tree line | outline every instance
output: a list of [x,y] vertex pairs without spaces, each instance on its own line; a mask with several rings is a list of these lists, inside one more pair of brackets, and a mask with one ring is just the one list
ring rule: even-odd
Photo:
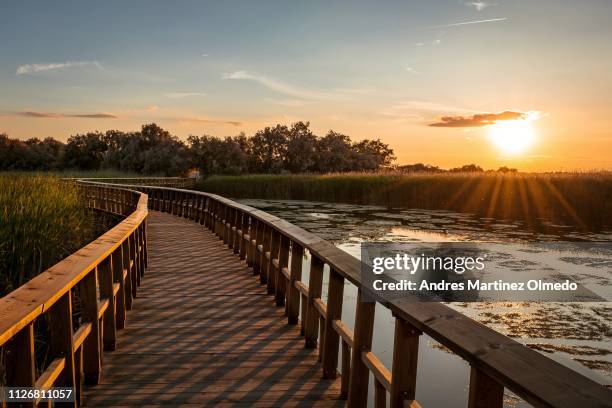
[[297,122],[289,126],[278,124],[258,131],[252,136],[240,135],[221,138],[206,135],[200,136],[188,136],[186,143],[154,123],[143,125],[139,132],[126,132],[114,130],[73,135],[64,143],[49,137],[44,139],[34,138],[23,141],[0,133],[0,170],[35,171],[113,169],[141,174],[174,176],[183,174],[190,169],[199,169],[202,174],[289,173],[320,173],[358,171],[374,171],[389,167],[395,159],[393,150],[378,139],[353,142],[349,136],[330,130],[325,136],[319,137],[312,132],[309,122]]

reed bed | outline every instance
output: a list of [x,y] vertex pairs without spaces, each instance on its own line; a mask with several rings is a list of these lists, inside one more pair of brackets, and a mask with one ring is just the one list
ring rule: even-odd
[[273,175],[213,176],[198,182],[197,189],[236,198],[252,198],[290,200],[305,200],[386,206],[390,208],[415,208],[467,212],[483,217],[505,220],[524,220],[527,224],[536,226],[542,223],[561,223],[575,226],[584,230],[599,230],[612,228],[612,173],[606,172],[588,173],[528,173],[508,174],[488,173],[425,173],[403,174],[386,173],[370,174],[353,173],[325,175]]
[[0,296],[16,288],[93,239],[98,231],[92,215],[86,207],[84,199],[75,185],[64,182],[54,176],[5,174],[0,176]]

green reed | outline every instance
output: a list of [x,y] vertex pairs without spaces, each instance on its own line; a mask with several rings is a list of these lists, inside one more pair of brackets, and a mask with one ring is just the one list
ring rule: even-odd
[[522,220],[535,225],[543,221],[570,224],[585,230],[612,228],[612,173],[606,172],[582,173],[529,173],[507,174],[488,172],[484,173],[416,173],[412,174],[380,173],[369,174],[355,173],[324,175],[274,175],[212,176],[198,183],[197,189],[236,198],[288,199],[380,205],[392,208],[416,208],[468,212],[479,216],[507,220]]
[[85,199],[74,184],[65,182],[54,176],[9,174],[0,174],[0,296],[13,290],[85,244],[96,235],[92,215],[86,207]]

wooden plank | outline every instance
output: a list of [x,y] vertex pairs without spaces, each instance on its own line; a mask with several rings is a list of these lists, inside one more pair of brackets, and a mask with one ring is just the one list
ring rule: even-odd
[[325,333],[324,346],[322,351],[323,375],[324,378],[336,378],[339,353],[339,334],[334,328],[333,322],[341,318],[344,289],[344,277],[332,268],[330,271],[328,291],[328,301],[326,310],[325,327]]
[[104,313],[103,326],[103,344],[104,350],[111,351],[115,349],[116,337],[116,303],[115,298],[120,289],[120,283],[114,283],[112,260],[112,255],[98,265],[98,276],[100,288],[100,297],[109,299],[108,311]]
[[[36,389],[43,390],[47,390],[54,386],[57,379],[65,368],[65,363],[66,359],[63,357],[59,357],[54,359],[40,376],[37,380],[34,386]],[[38,399],[37,403],[40,401]]]
[[342,347],[341,378],[341,391],[340,398],[345,400],[348,396],[349,386],[351,372],[350,368],[351,360],[351,348],[346,341],[342,341]]
[[377,408],[386,408],[386,390],[384,386],[381,382],[376,379],[375,378],[374,387],[375,394],[374,397],[374,407]]
[[101,384],[86,390],[86,402],[89,406],[120,405],[147,406],[163,401],[167,405],[175,406],[189,401],[208,406],[234,402],[243,404],[264,402],[264,406],[291,405],[315,406],[320,402],[328,402],[340,407],[340,380],[321,379],[316,350],[304,349],[297,326],[287,325],[283,308],[276,308],[267,293],[243,262],[211,234],[196,224],[164,214],[151,213],[149,223],[150,263],[145,284],[139,289],[139,301],[130,314],[130,324],[118,336],[117,351],[106,355]]
[[317,347],[317,343],[319,319],[319,312],[316,308],[315,303],[315,299],[320,299],[322,290],[323,268],[324,264],[321,260],[313,256],[311,260],[308,299],[306,313],[305,334],[305,346],[308,348],[313,348]]
[[287,270],[289,259],[290,242],[289,238],[284,235],[280,235],[280,243],[278,264],[276,267],[275,301],[277,306],[284,306],[287,294],[287,288],[290,281]]
[[333,329],[339,334],[344,342],[351,348],[353,348],[353,333],[341,320],[337,319],[332,321],[333,325]]
[[91,321],[81,325],[73,335],[73,351],[76,352],[77,350],[83,343],[92,330],[92,325]]
[[110,299],[101,299],[98,303],[98,309],[97,313],[98,319],[101,319],[108,308],[110,303],[109,300]]
[[[54,382],[54,385],[58,387],[75,387],[75,367],[73,351],[72,308],[71,292],[69,290],[55,303],[49,313],[49,331],[54,334],[50,338],[50,356],[54,358],[61,357],[65,359],[64,366]],[[76,404],[76,396],[71,403],[66,403],[56,404],[60,406],[64,405],[71,406]]]
[[116,294],[116,303],[115,307],[116,313],[115,321],[117,329],[123,329],[125,326],[126,313],[125,294],[125,278],[127,274],[127,271],[124,267],[121,246],[113,252],[111,263],[113,273],[114,281],[119,284],[119,290]]
[[82,317],[84,321],[91,324],[91,335],[87,336],[83,344],[84,353],[83,366],[85,384],[97,384],[101,369],[101,349],[99,340],[100,336],[100,332],[99,319],[104,312],[100,306],[98,299],[98,270],[94,269],[85,277],[81,283],[81,291]]
[[395,326],[393,355],[392,366],[392,382],[390,392],[390,407],[404,407],[406,401],[411,401],[415,399],[416,390],[419,336],[423,333],[411,325],[401,319],[396,319]]
[[314,308],[318,313],[318,314],[317,318],[321,318],[326,319],[327,315],[327,306],[325,302],[320,298],[315,298],[317,299],[314,299],[312,305],[313,303]]
[[[270,239],[270,252],[266,252],[267,266],[268,275],[267,286],[267,293],[275,295],[276,291],[276,287],[278,283],[278,261],[281,237],[280,233],[272,229]],[[275,263],[275,259],[276,261],[276,266]]]
[[[34,324],[30,323],[16,334],[5,346],[5,358],[4,365],[6,376],[6,386],[15,387],[33,387],[35,383],[35,355]],[[34,406],[34,404],[28,403],[23,403],[24,406]]]
[[385,390],[390,390],[391,388],[392,377],[391,373],[377,357],[370,351],[366,352],[362,352],[362,360],[364,363],[372,373],[377,381],[383,386]]
[[354,346],[352,351],[348,403],[352,407],[365,407],[367,399],[368,391],[369,370],[362,358],[362,354],[370,351],[372,344],[373,330],[375,310],[375,304],[370,302],[364,302],[362,290],[360,287],[358,291],[355,321]]
[[468,403],[468,408],[502,408],[504,399],[504,387],[493,379],[474,367],[471,367],[470,376],[469,396]]

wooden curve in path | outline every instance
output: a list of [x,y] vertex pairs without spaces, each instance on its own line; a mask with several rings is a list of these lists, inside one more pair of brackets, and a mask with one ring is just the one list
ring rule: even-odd
[[187,405],[302,406],[344,406],[346,401],[340,400],[340,378],[333,380],[322,379],[317,349],[305,349],[298,325],[287,325],[284,308],[275,306],[274,297],[270,296],[253,271],[216,236],[201,225],[169,214],[150,212],[148,219],[148,270],[125,327],[117,341],[117,351],[106,354],[99,385],[85,389],[85,403],[89,406],[172,406]]
[[[361,280],[362,262],[321,238],[268,213],[210,193],[166,187],[79,181],[90,208],[122,217],[121,222],[95,240],[0,299],[0,371],[7,386],[48,390],[54,387],[69,387],[75,390],[66,406],[170,406],[244,405],[251,406],[337,406],[364,407],[371,401],[375,408],[421,407],[416,400],[420,336],[425,334],[470,364],[467,408],[503,408],[506,390],[537,407],[612,407],[612,391],[578,373],[440,303],[418,303],[376,298],[376,302],[391,311],[395,319],[391,368],[385,366],[372,350],[376,303],[363,301],[371,291]],[[342,320],[344,285],[348,283],[358,287],[353,326]],[[45,360],[36,351],[41,326],[48,350]],[[49,402],[35,396],[21,406],[46,406]],[[183,180],[157,180],[155,184],[179,183]],[[324,267],[328,274],[324,297]],[[371,376],[374,393],[368,396]]]

